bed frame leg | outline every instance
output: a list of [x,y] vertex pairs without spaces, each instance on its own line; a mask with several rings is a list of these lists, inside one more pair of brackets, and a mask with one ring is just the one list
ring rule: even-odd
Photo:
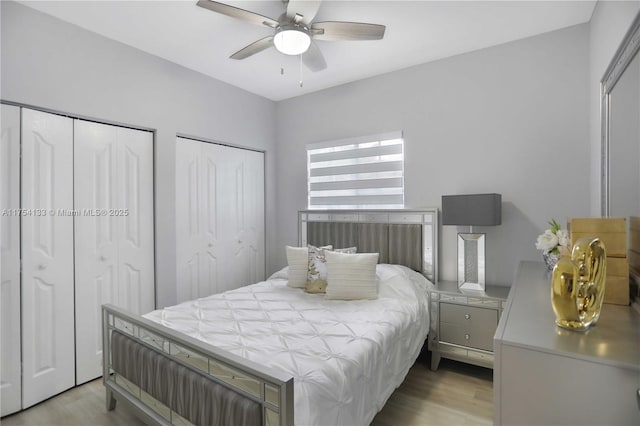
[[116,400],[113,395],[113,393],[111,389],[107,388],[106,391],[106,407],[107,411],[111,411],[115,409],[116,405]]
[[433,371],[437,371],[441,358],[441,354],[437,351],[431,351],[431,365],[430,369]]

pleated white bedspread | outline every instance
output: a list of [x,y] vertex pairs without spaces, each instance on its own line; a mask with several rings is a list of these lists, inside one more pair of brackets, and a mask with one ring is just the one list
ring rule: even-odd
[[275,274],[267,281],[148,313],[144,317],[258,363],[282,370],[294,377],[295,409],[295,425],[368,425],[402,381],[417,357],[428,333],[429,323],[427,287],[433,285],[419,273],[398,265],[378,265],[379,298],[375,300],[341,301],[324,299],[323,295],[312,295],[286,285],[286,268]]

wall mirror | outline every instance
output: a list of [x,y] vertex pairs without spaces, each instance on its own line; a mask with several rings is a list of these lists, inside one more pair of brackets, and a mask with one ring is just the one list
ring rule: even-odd
[[602,145],[601,188],[601,212],[603,217],[627,217],[640,215],[640,53],[640,12],[636,17],[607,69],[601,82]]

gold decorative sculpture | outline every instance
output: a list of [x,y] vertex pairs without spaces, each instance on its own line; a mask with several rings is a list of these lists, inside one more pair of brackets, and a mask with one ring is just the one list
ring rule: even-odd
[[573,330],[584,331],[597,322],[600,314],[604,298],[606,274],[606,253],[604,244],[597,238],[586,237],[577,240],[572,250],[571,258],[561,258],[553,269],[551,285],[551,301],[556,317],[556,324],[561,327]]

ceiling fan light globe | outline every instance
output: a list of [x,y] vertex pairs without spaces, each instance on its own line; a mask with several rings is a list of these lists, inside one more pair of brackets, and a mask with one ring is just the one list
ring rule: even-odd
[[282,53],[288,55],[299,55],[305,53],[309,48],[311,41],[309,34],[304,30],[294,27],[283,27],[274,36],[273,42],[277,50]]

